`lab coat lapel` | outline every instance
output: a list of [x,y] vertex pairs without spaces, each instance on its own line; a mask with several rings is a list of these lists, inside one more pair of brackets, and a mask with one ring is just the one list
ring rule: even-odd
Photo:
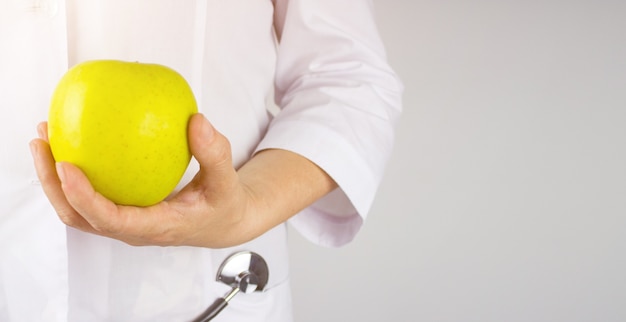
[[46,119],[50,95],[56,83],[67,68],[67,51],[64,0],[33,1],[9,0],[0,2],[0,108],[3,112],[0,122],[0,140],[3,151],[0,160],[0,166],[3,170],[0,185],[2,195],[0,213],[0,321],[66,321],[67,301],[67,259],[65,229],[44,197],[31,162],[24,162],[30,159],[27,142],[34,137],[37,123]]

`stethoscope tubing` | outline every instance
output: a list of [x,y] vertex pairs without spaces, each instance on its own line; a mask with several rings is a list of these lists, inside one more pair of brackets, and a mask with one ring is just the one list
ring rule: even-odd
[[231,290],[225,297],[219,298],[210,305],[202,314],[191,322],[206,322],[210,321],[218,315],[228,304],[228,302],[241,290],[237,287]]
[[219,298],[210,306],[199,316],[191,322],[206,322],[210,321],[214,318],[228,305],[228,301],[223,298]]

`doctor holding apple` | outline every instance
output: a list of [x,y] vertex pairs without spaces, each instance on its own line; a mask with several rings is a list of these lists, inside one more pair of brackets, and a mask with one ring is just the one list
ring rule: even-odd
[[[369,210],[393,144],[393,126],[400,113],[402,87],[388,63],[374,23],[372,1],[302,0],[248,1],[188,0],[0,0],[0,138],[3,147],[0,169],[0,321],[191,321],[216,298],[224,295],[230,288],[214,279],[221,263],[231,254],[245,249],[263,255],[271,273],[264,292],[237,296],[214,321],[292,321],[286,239],[287,221],[315,244],[336,247],[348,243],[358,231]],[[102,60],[154,63],[173,68],[187,80],[195,96],[198,112],[189,117],[186,135],[192,160],[174,192],[159,203],[138,206],[116,203],[99,192],[78,165],[53,158],[47,120],[51,98],[58,83],[67,70],[83,62]]]

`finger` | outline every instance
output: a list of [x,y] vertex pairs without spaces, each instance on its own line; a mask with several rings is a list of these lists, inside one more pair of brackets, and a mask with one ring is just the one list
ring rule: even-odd
[[63,162],[55,163],[48,143],[42,139],[35,139],[30,144],[36,171],[45,193],[61,220],[67,225],[89,233],[115,238],[133,245],[144,245],[148,244],[161,245],[173,245],[179,236],[163,233],[174,230],[170,228],[175,222],[165,220],[163,208],[167,208],[167,203],[163,203],[153,209],[118,206],[95,191],[83,172],[77,167],[69,163]]
[[132,245],[170,245],[175,243],[178,236],[171,233],[176,218],[168,215],[167,203],[162,203],[152,207],[138,207],[117,205],[95,190],[83,172],[72,163],[60,162],[56,166],[62,182],[62,187],[68,201],[71,205],[93,229],[98,234],[117,239]]
[[48,136],[48,123],[46,122],[42,122],[38,124],[37,129],[38,134],[39,138],[40,138],[46,141],[49,141]]
[[189,128],[189,139],[190,149],[200,166],[200,171],[194,180],[197,183],[210,190],[222,191],[231,187],[237,182],[236,177],[236,172],[233,166],[231,148],[230,143],[225,136],[218,132],[202,114],[196,114],[191,118]]
[[118,234],[120,229],[118,211],[118,207],[114,203],[95,191],[88,179],[80,169],[71,163],[63,162],[58,162],[56,166],[63,192],[69,204],[88,224],[94,230],[103,235],[109,235]]
[[60,218],[63,222],[69,226],[86,231],[93,231],[90,226],[72,207],[67,200],[63,191],[61,185],[55,166],[55,162],[47,142],[42,139],[36,139],[30,142],[30,146],[36,171],[44,192]]

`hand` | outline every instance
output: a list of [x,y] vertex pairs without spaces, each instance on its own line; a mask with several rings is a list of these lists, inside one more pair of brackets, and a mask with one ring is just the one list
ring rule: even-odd
[[230,144],[226,138],[214,129],[202,115],[198,114],[192,117],[189,126],[189,142],[191,151],[200,164],[200,170],[192,181],[178,193],[167,200],[150,207],[137,207],[116,205],[95,191],[84,174],[76,166],[65,162],[55,163],[47,141],[47,123],[39,124],[38,130],[40,138],[31,142],[35,166],[44,191],[62,221],[69,226],[88,232],[121,240],[132,245],[187,245],[217,247],[224,247],[242,243],[255,237],[262,232],[254,231],[254,210],[251,206],[249,191],[240,181],[237,173],[232,165]]
[[39,138],[31,141],[31,148],[37,172],[45,193],[62,221],[69,226],[88,232],[120,240],[131,245],[182,245],[218,248],[233,246],[252,240],[290,217],[336,187],[335,182],[323,171],[304,157],[285,150],[265,150],[258,153],[239,170],[233,169],[230,142],[221,134],[199,113],[190,119],[188,136],[191,151],[201,168],[192,181],[179,192],[164,201],[149,207],[137,207],[117,205],[96,192],[80,169],[69,163],[63,162],[55,163],[47,139],[47,123],[41,123],[38,128]]

